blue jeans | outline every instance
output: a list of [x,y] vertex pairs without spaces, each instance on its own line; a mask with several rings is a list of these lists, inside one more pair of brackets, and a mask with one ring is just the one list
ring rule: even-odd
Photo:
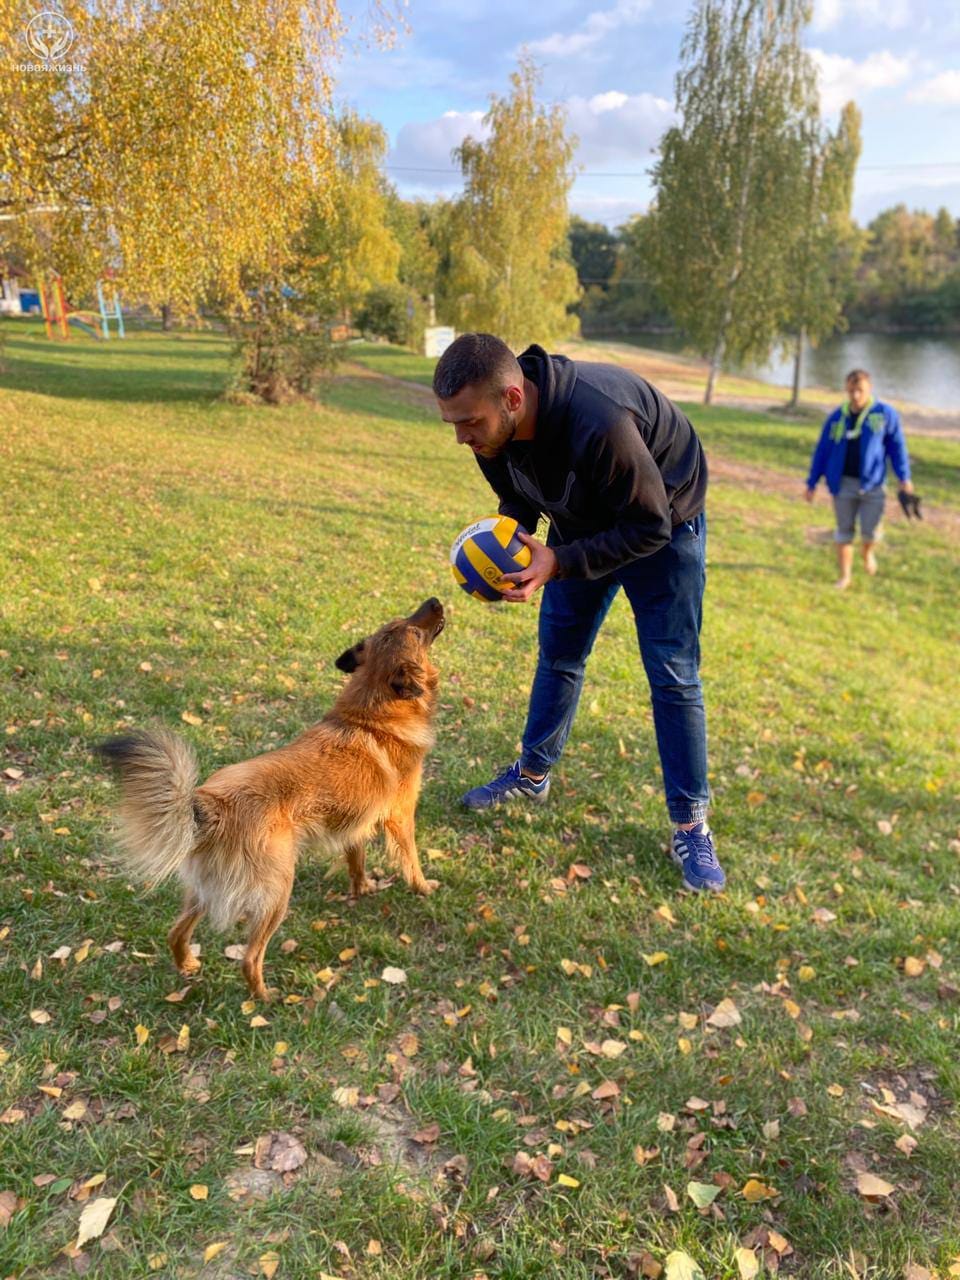
[[634,614],[641,655],[651,692],[653,714],[669,815],[675,823],[696,822],[706,815],[709,803],[705,710],[699,673],[702,602],[705,580],[706,518],[702,515],[675,527],[671,542],[652,555],[631,562],[603,578],[592,580],[556,580],[546,583],[539,615],[539,655],[522,742],[521,766],[534,774],[545,773],[559,760],[572,726],[583,685],[585,665],[601,625],[620,586],[625,590]]

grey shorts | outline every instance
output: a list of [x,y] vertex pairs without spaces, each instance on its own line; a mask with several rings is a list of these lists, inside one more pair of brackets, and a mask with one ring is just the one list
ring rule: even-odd
[[881,485],[861,494],[858,478],[850,476],[842,476],[840,493],[833,497],[836,520],[835,542],[848,544],[854,540],[855,521],[859,515],[861,539],[865,542],[875,541],[880,535],[880,528],[885,502],[885,490]]

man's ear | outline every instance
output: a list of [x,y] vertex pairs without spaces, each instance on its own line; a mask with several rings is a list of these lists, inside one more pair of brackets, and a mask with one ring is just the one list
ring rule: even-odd
[[335,665],[338,669],[347,673],[353,673],[362,663],[364,659],[364,653],[365,641],[360,641],[359,643],[343,652],[335,661]]
[[403,699],[413,699],[422,695],[425,689],[419,682],[423,677],[423,671],[418,667],[411,664],[402,664],[393,674],[390,681],[390,686],[397,697]]

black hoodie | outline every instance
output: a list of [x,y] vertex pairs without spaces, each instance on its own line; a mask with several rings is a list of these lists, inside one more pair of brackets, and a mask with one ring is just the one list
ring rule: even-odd
[[673,528],[703,511],[707,484],[707,466],[701,444],[689,420],[674,404],[641,377],[616,365],[572,361],[532,345],[518,359],[525,376],[537,386],[539,395],[535,439],[511,443],[496,459],[477,458],[482,471],[500,499],[499,512],[511,516],[532,534],[542,511],[552,523],[548,542],[557,556],[559,578],[599,578],[633,560],[652,554],[669,542]]

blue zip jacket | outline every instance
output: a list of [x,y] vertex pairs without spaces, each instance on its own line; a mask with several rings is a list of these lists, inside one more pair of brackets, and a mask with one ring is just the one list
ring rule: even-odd
[[[862,493],[883,486],[886,478],[886,467],[888,457],[899,482],[910,480],[910,464],[899,414],[892,406],[878,400],[872,402],[860,416],[860,488]],[[812,458],[807,483],[809,489],[815,488],[821,477],[825,477],[830,494],[837,495],[841,486],[846,450],[846,430],[853,417],[845,402],[827,417]]]

